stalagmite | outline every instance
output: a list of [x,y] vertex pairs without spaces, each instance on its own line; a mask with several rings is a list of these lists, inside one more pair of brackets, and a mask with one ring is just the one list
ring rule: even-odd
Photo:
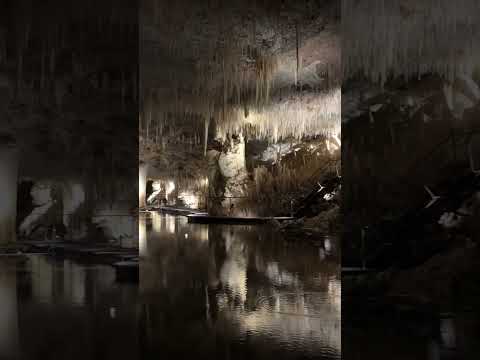
[[75,211],[77,211],[81,205],[85,202],[85,192],[83,184],[73,182],[69,182],[63,185],[63,199],[64,225],[68,227],[74,220]]
[[28,237],[34,229],[45,220],[50,210],[55,204],[55,200],[53,197],[55,184],[48,181],[38,181],[32,188],[30,193],[34,207],[33,211],[23,220],[18,229],[21,234]]
[[13,139],[9,137],[0,135],[0,244],[16,241],[16,223],[17,201],[17,187],[18,165],[18,155],[15,143]]

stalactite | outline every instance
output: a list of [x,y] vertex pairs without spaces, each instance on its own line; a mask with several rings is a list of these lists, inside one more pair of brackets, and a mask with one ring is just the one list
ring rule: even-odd
[[371,0],[367,1],[345,0],[342,4],[342,36],[343,40],[342,59],[343,74],[345,79],[361,75],[376,83],[383,84],[390,78],[414,78],[429,73],[439,74],[446,79],[453,80],[456,75],[463,73],[471,73],[480,59],[480,54],[475,40],[479,38],[480,3],[475,0],[465,0],[458,2],[446,0],[426,0],[421,2],[388,0]]
[[126,100],[126,87],[127,89],[125,75],[123,71],[121,73],[121,100],[122,112],[125,112]]
[[209,130],[210,120],[209,118],[205,118],[205,129],[204,146],[204,156],[208,155],[207,154],[208,140]]
[[23,83],[23,70],[24,64],[23,66],[24,58],[24,52],[23,48],[21,48],[17,51],[19,51],[17,63],[17,97],[21,97],[22,93]]
[[0,29],[0,64],[3,64],[5,61],[6,63],[6,40],[5,31],[2,29]]
[[299,64],[300,66],[299,53],[299,26],[298,21],[295,25],[296,39],[296,62],[295,81],[295,86],[298,86]]
[[[166,152],[174,144],[182,144],[188,149],[207,152],[208,138],[226,139],[228,134],[241,134],[274,142],[287,137],[299,138],[324,134],[338,134],[340,125],[340,90],[335,88],[321,92],[315,89],[306,93],[291,94],[289,90],[281,94],[275,88],[273,82],[280,69],[278,50],[272,51],[264,46],[261,32],[256,30],[264,16],[264,5],[253,1],[246,5],[242,4],[240,13],[225,11],[225,17],[220,17],[212,10],[204,14],[209,36],[205,43],[201,32],[193,41],[191,30],[196,31],[191,25],[198,15],[198,6],[184,6],[184,1],[180,0],[167,10],[158,7],[155,2],[148,11],[149,24],[163,35],[164,40],[160,46],[163,52],[155,55],[160,63],[165,59],[192,59],[191,73],[183,67],[168,66],[168,74],[161,86],[169,90],[158,93],[152,103],[146,101],[142,106],[143,113],[147,115],[149,106],[153,106],[156,125],[155,133],[150,144],[148,134],[146,138],[148,145],[155,144]],[[297,80],[301,65],[299,24],[303,24],[301,18],[296,18],[295,34],[282,34],[291,39],[296,37],[296,70]],[[240,17],[240,23],[250,27],[243,36],[239,37],[234,26],[230,28],[227,24],[234,23],[229,16]],[[173,124],[179,125],[187,122],[192,122],[192,129],[188,135],[179,134],[172,130]],[[141,87],[145,93],[160,86],[146,76],[142,76]],[[142,125],[142,135],[149,128],[149,120],[144,118]],[[215,122],[215,134],[209,134],[210,119]],[[140,35],[155,41],[155,36],[145,32]],[[274,31],[283,31],[282,26],[274,25]],[[281,20],[277,18],[270,21],[275,24]],[[290,23],[288,27],[289,33],[292,28]],[[338,74],[330,74],[333,79]],[[185,72],[189,78],[186,83]],[[277,6],[272,4],[272,11]],[[279,6],[278,14],[282,13]]]
[[282,138],[292,137],[299,140],[307,136],[330,134],[335,135],[340,133],[341,101],[341,89],[336,89],[329,92],[306,95],[296,95],[283,102],[257,108],[250,109],[246,118],[243,106],[231,108],[227,116],[228,121],[218,124],[219,138],[225,138],[227,133],[240,133],[245,131],[246,127],[250,128],[249,133],[252,137],[267,139],[276,142]]
[[17,188],[18,156],[16,146],[11,142],[0,142],[0,192],[1,196],[0,207],[0,244],[4,244],[10,242],[14,242],[16,239],[16,223],[17,201]]
[[43,90],[45,89],[46,75],[45,76],[46,68],[46,44],[44,40],[42,43],[41,66],[41,72],[40,85],[40,89]]
[[53,47],[51,48],[50,57],[50,66],[49,68],[52,79],[55,73],[56,63],[56,52],[55,47]]
[[141,164],[139,168],[139,207],[143,209],[146,205],[146,186],[147,180],[148,166],[145,164]]

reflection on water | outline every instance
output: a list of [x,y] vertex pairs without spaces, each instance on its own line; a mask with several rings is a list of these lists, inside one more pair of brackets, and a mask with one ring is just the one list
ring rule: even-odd
[[12,273],[6,269],[1,268],[0,271],[0,359],[15,357],[18,347],[18,322],[17,299],[17,294],[16,277],[14,272]]
[[0,359],[36,359],[109,359],[138,358],[138,290],[136,285],[120,284],[115,282],[115,272],[111,266],[86,266],[67,260],[57,260],[41,255],[32,255],[19,258],[0,258]]
[[0,359],[53,359],[196,359],[340,359],[340,285],[337,265],[329,256],[335,249],[335,239],[330,239],[329,249],[299,243],[285,242],[269,227],[230,226],[187,224],[185,218],[153,214],[150,219],[140,219],[139,246],[141,256],[140,285],[117,283],[114,268],[107,265],[82,264],[71,260],[39,255],[0,258]]
[[152,358],[159,353],[171,358],[247,359],[298,359],[302,358],[331,359],[340,359],[341,344],[340,339],[340,283],[337,265],[329,256],[333,250],[335,238],[328,238],[328,244],[320,249],[300,241],[296,243],[286,242],[273,229],[266,227],[188,224],[186,218],[152,213],[148,218],[140,221],[141,254],[140,286],[144,299],[142,318],[145,323],[145,356]]

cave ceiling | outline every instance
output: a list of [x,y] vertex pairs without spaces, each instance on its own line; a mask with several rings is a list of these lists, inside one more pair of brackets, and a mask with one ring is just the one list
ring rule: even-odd
[[[224,139],[228,134],[246,132],[245,125],[255,129],[250,136],[274,142],[290,137],[300,138],[308,134],[321,134],[332,129],[338,131],[340,104],[340,2],[328,0],[276,1],[199,1],[179,0],[164,8],[159,0],[143,0],[141,8],[140,58],[141,120],[141,159],[152,164],[163,175],[187,168],[191,170],[189,159],[196,159],[214,145],[218,138]],[[206,170],[206,164],[200,157],[198,173]]]
[[162,7],[159,0],[144,0],[142,8],[142,79],[144,89],[154,88],[169,91],[174,85],[187,92],[195,86],[194,82],[198,77],[200,72],[211,72],[213,87],[223,88],[224,74],[229,75],[221,66],[236,68],[240,71],[255,72],[255,63],[258,57],[278,57],[278,66],[273,77],[277,87],[294,84],[296,61],[297,34],[298,32],[301,60],[299,82],[316,86],[327,86],[323,75],[328,71],[339,70],[339,10],[337,1],[230,1],[226,2],[214,1],[197,2],[185,0],[177,1],[170,7]]
[[137,78],[138,50],[138,9],[137,0],[109,0],[95,1],[51,0],[43,2],[31,0],[0,0],[0,131],[14,136],[21,153],[21,176],[73,176],[104,169],[104,160],[111,166],[135,169],[138,139],[131,135],[136,133],[137,125],[136,109],[138,86]]

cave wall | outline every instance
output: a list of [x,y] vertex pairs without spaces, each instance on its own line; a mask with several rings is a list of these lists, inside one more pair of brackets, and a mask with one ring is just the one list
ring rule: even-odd
[[[104,227],[96,223],[95,212],[108,208],[111,214],[120,212],[127,213],[138,206],[138,125],[137,108],[138,94],[137,67],[132,65],[138,63],[138,3],[134,0],[106,1],[98,2],[54,1],[43,3],[27,0],[14,1],[2,0],[0,19],[0,131],[10,134],[17,140],[19,162],[17,182],[32,182],[34,187],[49,182],[57,191],[55,206],[32,222],[48,225],[54,222],[47,213],[54,211],[58,213],[59,223],[70,228],[74,224],[83,229],[76,235],[71,234],[72,238],[88,238],[86,228]],[[18,209],[23,218],[41,211],[42,204],[38,204],[33,210]],[[34,225],[23,225],[26,232]],[[83,194],[79,197],[79,187]]]
[[424,186],[434,189],[437,183],[455,169],[450,166],[468,167],[468,147],[469,137],[463,135],[476,128],[474,119],[479,115],[475,107],[464,111],[461,117],[457,117],[449,104],[444,91],[444,84],[438,77],[428,76],[418,80],[410,80],[407,86],[390,86],[377,95],[361,101],[358,107],[362,114],[345,120],[342,129],[343,208],[348,221],[369,223],[385,217],[399,215],[407,209],[424,205],[430,200]]
[[209,187],[208,210],[211,214],[242,216],[290,216],[295,207],[299,207],[302,199],[313,191],[318,182],[322,182],[329,177],[335,177],[341,175],[340,150],[340,143],[329,137],[319,137],[315,136],[299,141],[291,140],[279,143],[271,143],[254,139],[246,139],[241,136],[232,136],[219,150],[210,150],[207,155],[209,162],[209,172],[208,183]]

